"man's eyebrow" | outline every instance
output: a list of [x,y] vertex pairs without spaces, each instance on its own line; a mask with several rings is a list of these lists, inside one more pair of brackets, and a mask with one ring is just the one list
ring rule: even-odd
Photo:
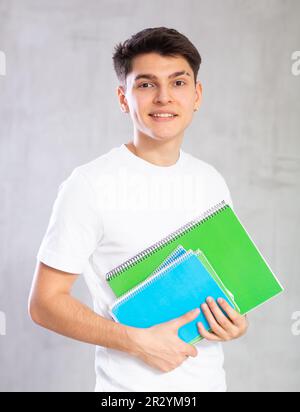
[[[142,78],[153,80],[156,80],[157,78],[158,77],[152,74],[140,74],[136,76],[134,80],[136,81]],[[170,78],[174,78],[179,76],[186,75],[191,77],[190,73],[189,73],[184,70],[183,71],[179,71],[172,74],[167,77]]]

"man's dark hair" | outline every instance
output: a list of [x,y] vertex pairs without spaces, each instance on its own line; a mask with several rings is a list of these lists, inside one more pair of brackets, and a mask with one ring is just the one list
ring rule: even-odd
[[154,52],[159,54],[162,56],[167,56],[174,57],[181,56],[187,60],[194,73],[195,86],[201,60],[201,56],[196,48],[185,35],[181,34],[177,30],[164,27],[159,27],[155,28],[147,28],[133,35],[122,44],[121,42],[115,46],[113,57],[114,68],[120,84],[126,89],[126,77],[132,70],[132,61],[137,55]]

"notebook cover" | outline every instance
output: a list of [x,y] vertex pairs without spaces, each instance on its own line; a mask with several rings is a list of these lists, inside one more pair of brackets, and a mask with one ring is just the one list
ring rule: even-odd
[[235,301],[243,315],[251,310],[280,293],[283,289],[270,268],[250,237],[235,213],[230,206],[223,202],[209,210],[197,219],[180,228],[166,238],[146,249],[131,259],[107,274],[107,280],[111,288],[118,298],[150,276],[175,248],[181,245],[186,249],[200,249],[204,254],[223,283],[235,297]]
[[[229,290],[223,283],[204,254],[201,250],[198,249],[195,251],[190,250],[188,251],[194,253],[203,265],[226,295],[231,299],[237,311],[240,312],[240,308],[236,305],[234,295]],[[178,259],[178,258],[187,253],[187,251],[180,244],[167,258],[158,268],[151,276],[157,273],[165,267]]]
[[[192,251],[189,251],[176,260],[120,298],[110,308],[110,313],[114,320],[128,326],[142,328],[146,328],[175,319],[196,308],[200,308],[200,305],[205,302],[208,295],[215,299],[222,297],[234,308],[233,304],[206,269],[202,263]],[[202,339],[198,331],[197,322],[201,321],[206,329],[210,331],[210,326],[201,311],[196,319],[178,329],[178,336],[188,343],[195,343]]]
[[179,245],[165,260],[153,273],[154,274],[158,272],[165,267],[174,261],[179,257],[183,255],[187,252],[182,246],[183,245]]

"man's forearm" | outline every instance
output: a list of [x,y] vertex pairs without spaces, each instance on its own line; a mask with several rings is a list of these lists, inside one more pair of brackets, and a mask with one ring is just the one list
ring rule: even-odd
[[130,332],[135,328],[128,327],[98,315],[87,306],[82,303],[68,294],[60,294],[51,299],[51,303],[35,304],[35,311],[36,315],[32,318],[35,322],[44,327],[62,335],[84,342],[126,352],[132,354],[134,353],[134,344],[132,341]]

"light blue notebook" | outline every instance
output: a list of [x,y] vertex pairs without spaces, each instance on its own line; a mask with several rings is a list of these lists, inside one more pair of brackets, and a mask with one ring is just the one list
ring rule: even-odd
[[[236,311],[240,312],[240,308],[237,305],[235,301],[234,296],[228,289],[221,280],[206,257],[201,250],[197,249],[196,251],[192,251],[199,259],[203,265],[220,287],[231,300],[235,307]],[[156,274],[164,268],[177,260],[181,256],[187,253],[187,250],[181,245],[179,245],[163,262],[152,274],[152,275]]]
[[185,248],[181,245],[179,245],[163,262],[152,274],[153,275],[157,273],[167,266],[173,262],[179,257],[183,255],[187,252]]
[[[140,328],[146,328],[172,320],[200,306],[209,295],[215,299],[220,297],[226,300],[232,308],[235,308],[230,296],[226,295],[193,251],[189,250],[158,272],[153,274],[143,282],[115,301],[115,302],[110,308],[110,314],[115,321],[129,326]],[[201,311],[197,318],[193,321],[181,327],[178,331],[178,336],[187,343],[193,344],[202,339],[198,331],[197,322],[201,321],[207,331],[210,327],[205,317]]]

